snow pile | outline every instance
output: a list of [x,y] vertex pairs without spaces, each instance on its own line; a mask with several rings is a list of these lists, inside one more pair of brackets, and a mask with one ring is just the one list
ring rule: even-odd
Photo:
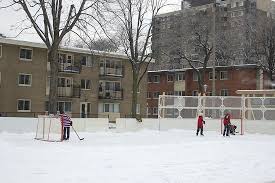
[[72,131],[70,141],[58,143],[52,143],[33,140],[34,133],[17,134],[9,133],[0,133],[0,162],[1,182],[10,183],[25,181],[29,183],[80,183],[89,182],[104,183],[108,182],[117,183],[139,183],[143,182],[158,183],[208,182],[213,183],[251,182],[256,183],[275,181],[275,143],[274,136],[255,134],[247,134],[243,136],[236,135],[229,138],[223,137],[217,132],[206,132],[204,137],[196,136],[194,131],[177,130],[161,131],[156,131],[142,130],[144,131],[121,133],[109,132],[87,133],[79,133],[80,137],[85,137],[85,141],[80,141]]

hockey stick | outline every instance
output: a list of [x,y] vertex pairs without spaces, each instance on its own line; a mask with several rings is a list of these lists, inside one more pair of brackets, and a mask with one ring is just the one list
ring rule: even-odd
[[73,132],[74,131],[75,132],[79,140],[84,140],[84,138],[80,138],[78,134],[72,125]]

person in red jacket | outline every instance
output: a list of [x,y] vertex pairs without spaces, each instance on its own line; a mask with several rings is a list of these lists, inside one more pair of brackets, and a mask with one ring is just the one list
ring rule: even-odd
[[229,113],[226,113],[226,114],[223,121],[224,125],[223,137],[224,136],[226,136],[224,135],[229,136],[230,128],[231,124],[230,120],[230,116]]
[[198,136],[198,135],[200,131],[200,135],[204,136],[203,133],[203,126],[205,123],[205,121],[203,119],[203,115],[201,114],[200,113],[197,121],[197,131],[196,135]]

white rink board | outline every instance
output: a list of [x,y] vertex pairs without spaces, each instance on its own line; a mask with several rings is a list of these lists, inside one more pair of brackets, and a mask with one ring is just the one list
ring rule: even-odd
[[[121,132],[136,131],[145,129],[154,130],[164,130],[177,129],[196,130],[197,120],[198,119],[143,119],[143,122],[138,122],[134,119],[128,118],[118,118],[116,122],[116,130],[114,131]],[[0,132],[21,133],[36,132],[37,122],[37,118],[24,118],[4,117],[0,117]],[[109,131],[109,123],[107,118],[73,118],[73,125],[77,131],[84,132],[90,132]],[[244,133],[250,133],[271,134],[275,135],[275,121],[251,121],[243,120],[244,128]],[[215,131],[220,133],[220,120],[206,119],[206,124],[203,131]],[[233,125],[235,120],[232,120]]]

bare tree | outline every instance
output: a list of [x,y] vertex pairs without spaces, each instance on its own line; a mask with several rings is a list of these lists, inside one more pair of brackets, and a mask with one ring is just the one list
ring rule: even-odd
[[78,9],[75,3],[73,3],[67,6],[62,0],[12,0],[11,4],[5,6],[7,7],[5,8],[13,6],[19,7],[19,11],[24,11],[27,17],[26,21],[27,20],[31,24],[23,29],[20,33],[27,29],[33,28],[44,43],[47,47],[48,51],[48,62],[50,62],[50,83],[49,106],[49,113],[56,113],[57,109],[57,95],[58,73],[58,52],[59,46],[61,42],[65,35],[71,31],[77,22],[84,11],[91,7],[96,5],[97,0],[90,0],[89,6],[86,0],[78,1]]
[[209,64],[210,58],[213,51],[213,42],[211,34],[212,34],[211,14],[206,11],[201,11],[194,14],[190,14],[184,21],[187,23],[182,27],[186,33],[185,37],[181,41],[181,45],[177,52],[179,58],[183,60],[188,62],[189,66],[195,71],[198,77],[198,89],[200,93],[204,92],[205,77],[206,69]]
[[107,4],[105,4],[105,11],[108,13],[104,17],[104,21],[102,21],[101,26],[105,33],[109,38],[114,36],[116,40],[119,40],[119,46],[127,56],[132,68],[132,73],[133,81],[132,88],[133,92],[132,97],[132,106],[131,113],[132,117],[136,118],[137,93],[141,81],[145,75],[149,64],[152,61],[150,47],[151,47],[152,25],[152,20],[166,4],[166,0],[112,0]]
[[103,51],[110,52],[114,52],[118,51],[119,48],[118,48],[117,44],[114,43],[113,38],[111,42],[111,40],[107,38],[101,38],[96,40],[87,42],[88,41],[83,42],[82,40],[77,40],[75,44],[76,47],[80,47],[83,48],[88,47],[92,52],[92,50]]
[[259,22],[257,28],[256,45],[258,46],[255,48],[259,61],[260,65],[264,68],[264,70],[268,71],[268,75],[271,82],[274,82],[275,68],[275,22],[273,19],[269,18],[267,20],[263,22]]

